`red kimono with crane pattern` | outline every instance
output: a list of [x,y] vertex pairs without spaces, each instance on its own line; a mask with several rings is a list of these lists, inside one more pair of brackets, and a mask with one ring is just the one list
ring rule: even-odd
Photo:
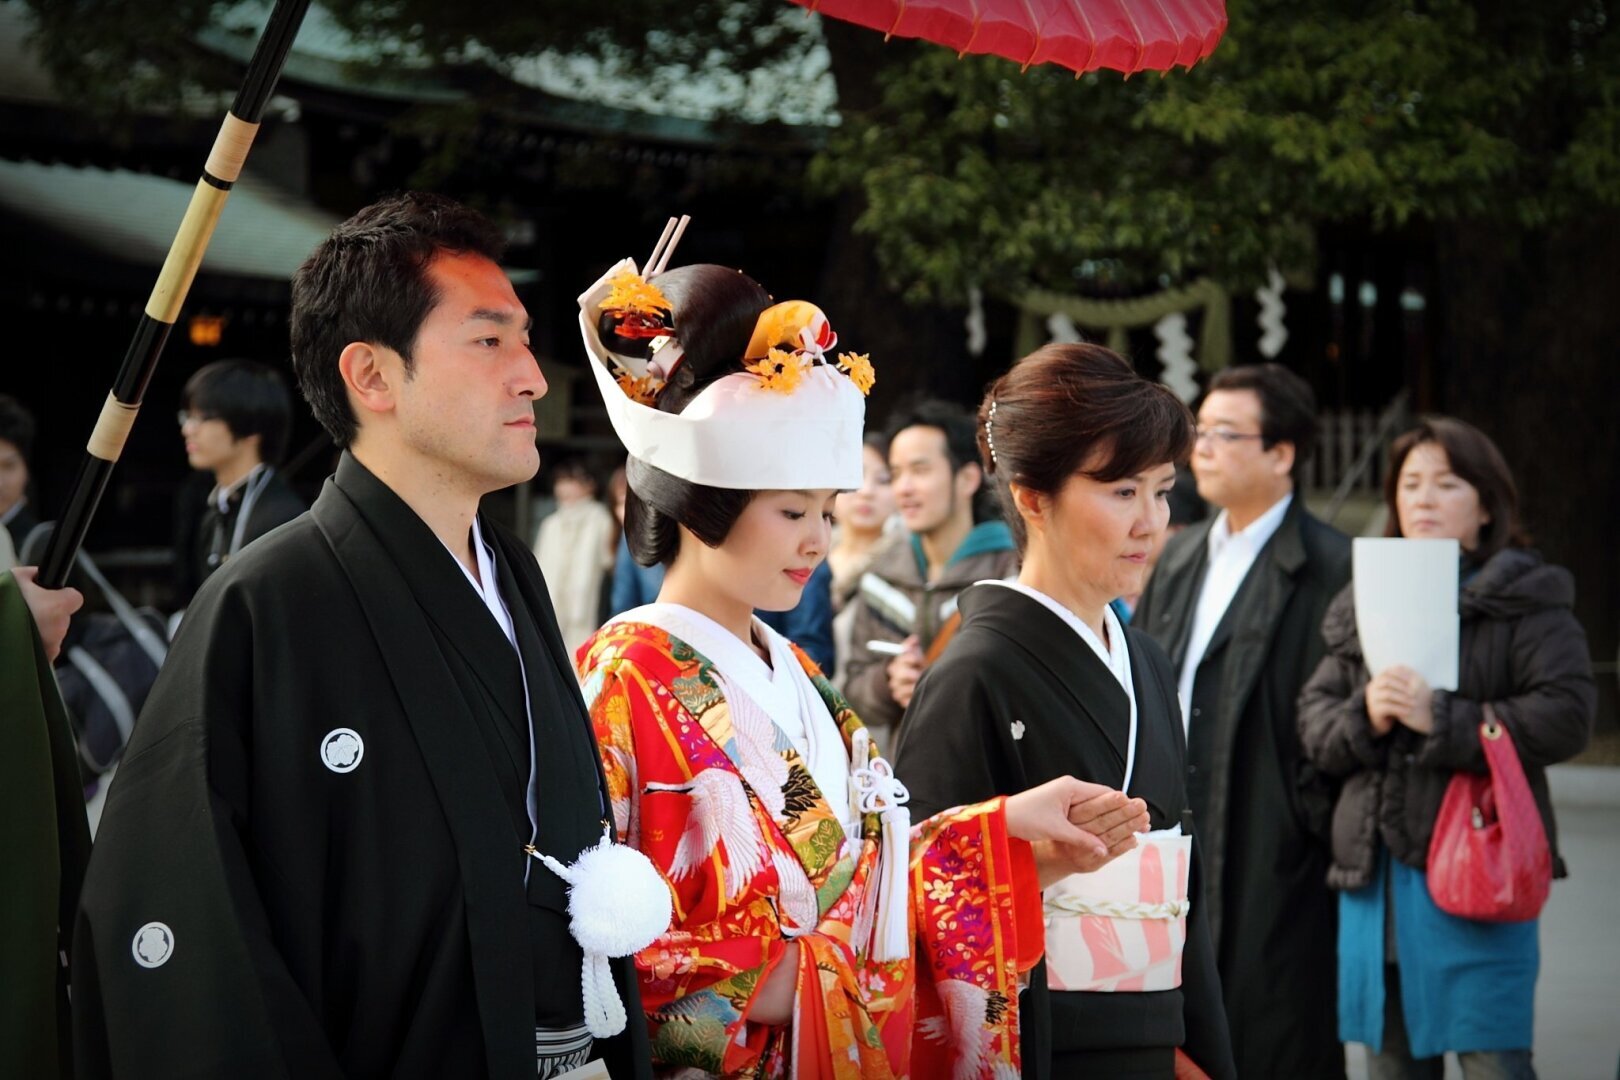
[[[658,626],[629,622],[605,626],[579,653],[580,674],[602,755],[620,837],[646,853],[668,881],[675,907],[671,929],[635,957],[656,1065],[671,1072],[690,1067],[721,1077],[906,1078],[1001,1078],[1018,1076],[1017,980],[1041,959],[1044,935],[1039,887],[1030,846],[1007,835],[1003,799],[944,812],[912,827],[909,848],[910,957],[884,963],[868,956],[870,897],[879,873],[881,830],[878,814],[865,815],[852,839],[794,749],[781,750],[783,790],[764,799],[744,779],[742,750],[711,662]],[[802,888],[806,876],[814,893],[815,927],[800,934],[795,1012],[791,1025],[767,1026],[747,1019],[753,994],[785,954],[784,910],[795,910],[783,889]],[[794,647],[848,747],[862,723],[810,659]]]

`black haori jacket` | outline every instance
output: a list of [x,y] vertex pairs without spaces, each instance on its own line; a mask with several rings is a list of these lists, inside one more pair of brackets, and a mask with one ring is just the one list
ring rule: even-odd
[[[590,725],[533,556],[516,538],[484,520],[523,663],[444,545],[391,490],[346,453],[312,511],[254,543],[201,588],[136,727],[110,792],[84,888],[72,962],[76,1062],[81,1077],[492,1077],[533,1080],[537,1028],[580,1023],[580,950],[569,934],[564,884],[523,852],[531,745],[537,784],[538,848],[566,862],[601,836],[605,797]],[[650,1077],[645,1029],[636,1023],[603,1048],[615,1077]],[[628,961],[615,967],[629,1016],[641,1014]],[[534,721],[532,745],[523,706],[526,689]]]
[[1507,549],[1495,554],[1460,590],[1459,690],[1433,694],[1434,733],[1424,736],[1401,726],[1375,739],[1365,709],[1365,688],[1369,679],[1356,629],[1353,588],[1347,586],[1330,607],[1322,628],[1329,651],[1302,693],[1298,721],[1306,752],[1319,769],[1343,781],[1332,822],[1332,863],[1326,879],[1333,888],[1354,890],[1371,882],[1380,842],[1405,864],[1424,869],[1435,817],[1454,771],[1487,771],[1478,731],[1488,701],[1511,737],[1542,816],[1553,851],[1555,877],[1568,873],[1557,848],[1556,828],[1544,767],[1571,758],[1588,744],[1594,722],[1596,698],[1586,638],[1572,611],[1574,587],[1571,575],[1527,550]]

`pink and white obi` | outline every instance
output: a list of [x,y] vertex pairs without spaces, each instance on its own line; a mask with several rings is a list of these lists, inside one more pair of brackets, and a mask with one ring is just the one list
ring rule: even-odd
[[1044,891],[1047,976],[1049,988],[1059,991],[1128,992],[1161,991],[1180,987],[1186,933],[1191,837],[1182,835],[1179,828],[1138,834],[1136,847],[1095,872],[1067,876]]

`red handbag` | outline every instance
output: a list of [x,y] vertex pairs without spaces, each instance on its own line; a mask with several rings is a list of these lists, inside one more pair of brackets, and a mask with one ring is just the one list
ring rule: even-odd
[[1550,848],[1540,814],[1509,734],[1487,703],[1479,731],[1489,774],[1456,772],[1449,782],[1434,825],[1427,861],[1427,882],[1432,899],[1441,910],[1463,918],[1495,922],[1520,922],[1537,918],[1549,894],[1552,873]]

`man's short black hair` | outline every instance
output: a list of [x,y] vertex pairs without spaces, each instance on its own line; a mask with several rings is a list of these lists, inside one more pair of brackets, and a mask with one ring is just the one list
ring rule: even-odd
[[977,445],[976,425],[971,413],[963,406],[939,398],[920,398],[900,405],[891,417],[886,433],[889,443],[902,431],[914,427],[932,427],[941,431],[945,438],[946,450],[954,474],[969,464],[982,467]]
[[498,262],[505,250],[500,228],[480,214],[444,196],[412,192],[391,196],[363,209],[336,228],[295,273],[292,283],[291,338],[293,363],[302,393],[317,419],[341,448],[351,445],[359,425],[348,399],[337,361],[344,348],[357,341],[388,348],[401,355],[408,375],[413,369],[413,349],[421,325],[439,299],[427,268],[439,253],[479,255]]
[[223,420],[236,440],[259,435],[261,461],[271,465],[279,463],[285,451],[291,419],[291,398],[282,376],[269,366],[247,359],[227,359],[208,364],[192,375],[183,389],[182,402],[185,409],[201,418]]
[[1255,393],[1260,403],[1262,444],[1267,450],[1279,442],[1292,443],[1295,453],[1291,474],[1298,481],[1313,451],[1318,427],[1314,394],[1309,384],[1300,376],[1278,363],[1266,362],[1226,368],[1216,374],[1208,385],[1208,392],[1245,390]]
[[0,395],[0,439],[12,443],[18,450],[25,462],[30,459],[32,445],[36,431],[36,425],[32,414],[16,399],[8,395]]

